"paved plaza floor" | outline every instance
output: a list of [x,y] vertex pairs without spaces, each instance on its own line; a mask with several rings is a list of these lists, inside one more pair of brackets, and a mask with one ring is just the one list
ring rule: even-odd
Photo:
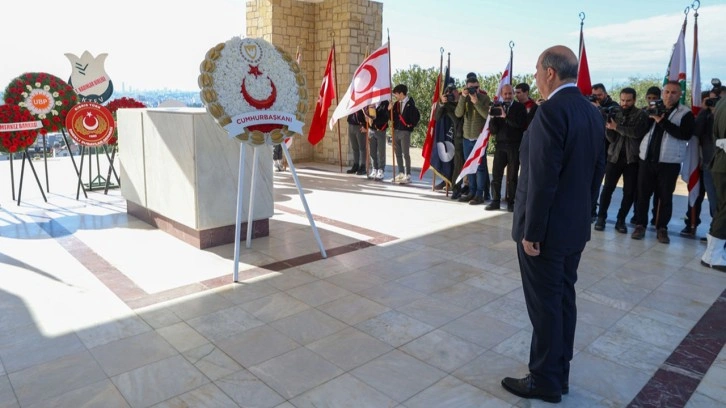
[[[274,173],[275,208],[268,236],[252,240],[251,248],[241,247],[240,283],[232,283],[234,248],[232,244],[199,250],[126,214],[126,202],[118,189],[92,191],[76,200],[76,177],[69,157],[48,159],[49,184],[46,203],[32,174],[26,167],[20,205],[12,198],[9,161],[0,161],[0,407],[449,407],[536,407],[550,404],[517,398],[500,387],[501,377],[526,375],[531,328],[524,303],[514,241],[510,240],[511,213],[456,202],[431,189],[431,179],[404,186],[341,173],[338,166],[316,163],[298,163],[298,174],[329,257],[322,259],[290,172]],[[698,263],[705,244],[679,236],[687,198],[676,196],[668,246],[657,242],[652,227],[641,242],[616,232],[610,219],[604,232],[595,232],[583,255],[577,284],[578,320],[570,389],[560,405],[567,407],[718,407],[726,405],[726,274],[706,268]],[[35,164],[44,191],[46,163],[36,159]],[[18,189],[20,161],[14,160],[14,177]],[[704,236],[710,218],[706,216],[698,234]],[[100,161],[104,177],[108,163]]]

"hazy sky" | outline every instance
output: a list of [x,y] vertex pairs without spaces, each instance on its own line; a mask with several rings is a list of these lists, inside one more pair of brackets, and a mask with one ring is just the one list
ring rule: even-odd
[[[514,74],[533,73],[538,54],[548,46],[561,43],[577,50],[580,24],[578,13],[585,12],[584,33],[592,80],[610,85],[625,82],[628,77],[662,76],[684,17],[683,11],[692,2],[677,0],[560,0],[556,1],[426,0],[383,0],[384,41],[390,31],[393,72],[417,64],[425,68],[439,65],[440,47],[451,53],[453,75],[462,77],[471,70],[483,75],[502,72],[509,57],[509,42],[514,41]],[[0,9],[5,17],[0,25],[2,60],[0,67],[0,85],[3,89],[15,77],[25,72],[47,72],[67,80],[72,67],[64,53],[82,54],[86,49],[94,55],[107,52],[106,69],[116,88],[196,90],[200,63],[209,48],[234,36],[245,34],[245,0],[174,1],[170,0],[130,0],[105,2],[100,9],[98,2],[87,0],[35,0],[31,6],[17,0],[4,1]],[[726,1],[703,1],[699,13],[699,45],[702,83],[706,89],[712,77],[722,76],[726,84],[726,53],[722,52],[726,30]],[[690,56],[692,52],[694,14],[692,10],[688,16],[686,43],[690,79]]]

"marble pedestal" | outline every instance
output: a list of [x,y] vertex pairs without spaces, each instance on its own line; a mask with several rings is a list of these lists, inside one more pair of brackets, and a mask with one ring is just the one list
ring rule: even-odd
[[[205,248],[234,242],[239,160],[241,144],[237,139],[230,139],[227,134],[203,108],[150,108],[146,109],[120,109],[117,113],[121,186],[121,193],[126,200],[128,213],[199,248]],[[271,146],[262,146],[258,159],[253,214],[253,238],[269,235],[269,219],[273,213]],[[246,148],[241,239],[246,239],[249,198],[254,150],[250,145]]]

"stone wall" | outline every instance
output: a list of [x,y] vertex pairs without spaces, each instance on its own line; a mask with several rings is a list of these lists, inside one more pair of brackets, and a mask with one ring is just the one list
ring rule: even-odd
[[[327,132],[323,140],[314,147],[307,142],[307,130],[313,113],[329,52],[334,38],[336,47],[336,62],[338,98],[342,97],[349,85],[354,71],[359,66],[366,54],[380,47],[382,43],[382,3],[369,0],[329,0],[315,1],[293,0],[248,0],[246,4],[246,36],[252,38],[263,38],[294,56],[298,47],[301,52],[301,67],[306,74],[309,106],[303,137],[296,138],[290,151],[295,161],[313,161],[339,164],[342,151],[343,165],[347,166],[352,160],[348,145],[347,124],[344,119],[339,121],[340,135],[340,145],[338,135],[338,126]],[[329,118],[336,105],[334,100],[329,113]]]

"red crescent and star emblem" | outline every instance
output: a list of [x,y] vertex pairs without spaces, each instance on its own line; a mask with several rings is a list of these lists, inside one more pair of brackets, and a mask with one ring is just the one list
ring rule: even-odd
[[[241,93],[246,102],[256,109],[268,109],[273,106],[277,96],[276,89],[274,82],[267,75],[266,79],[270,82],[271,90],[270,95],[265,99],[256,99],[250,95],[246,88],[246,78],[243,78],[241,86]],[[258,66],[249,65],[250,69],[248,73],[252,75],[256,78],[264,74],[259,70]]]
[[85,102],[76,105],[71,109],[66,117],[66,127],[73,140],[83,146],[98,146],[106,143],[113,136],[115,128],[115,122],[112,113],[105,107],[99,104],[91,102]]

